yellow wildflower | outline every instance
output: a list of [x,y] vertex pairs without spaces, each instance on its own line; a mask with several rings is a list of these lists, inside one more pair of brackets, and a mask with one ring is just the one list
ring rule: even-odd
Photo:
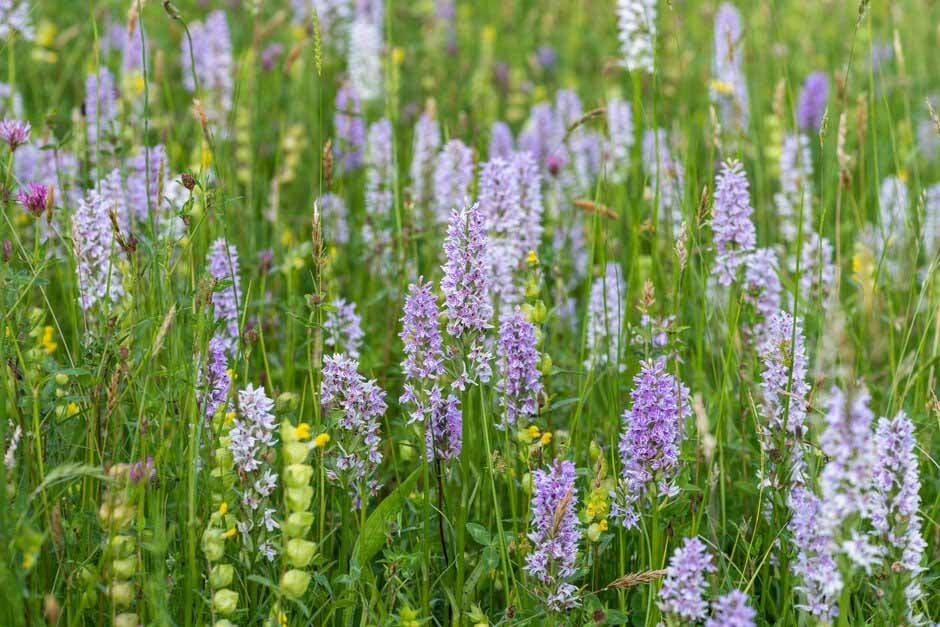
[[233,538],[236,534],[237,532],[235,527],[232,527],[223,533],[224,538]]
[[552,437],[552,433],[548,431],[547,431],[542,434],[541,439],[541,443],[543,446],[547,446],[551,441]]
[[302,422],[297,426],[296,431],[296,436],[298,440],[303,440],[311,438],[310,424]]
[[73,416],[79,412],[79,406],[74,402],[69,402],[66,409],[66,415],[69,417]]
[[528,435],[531,439],[535,439],[540,437],[541,433],[540,429],[535,425],[530,425],[527,431]]
[[42,19],[36,29],[35,42],[40,46],[48,48],[53,46],[56,35],[56,27],[50,20]]
[[606,518],[598,522],[598,526],[601,531],[605,531],[608,530],[608,522]]
[[330,437],[328,433],[321,433],[314,438],[313,443],[315,448],[320,448],[325,446],[330,441]]
[[711,89],[721,94],[732,94],[734,89],[730,82],[725,81],[717,80],[712,80],[709,84]]
[[528,264],[533,266],[539,264],[539,259],[537,254],[535,250],[530,250],[527,255],[526,259]]
[[223,501],[220,505],[218,509],[218,510],[221,515],[225,515],[227,513],[228,509],[227,503]]
[[56,351],[58,344],[54,340],[54,327],[46,325],[43,331],[42,345],[47,354],[51,354]]

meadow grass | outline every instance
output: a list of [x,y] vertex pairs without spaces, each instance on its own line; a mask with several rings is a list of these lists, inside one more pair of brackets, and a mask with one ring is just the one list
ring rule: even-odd
[[[928,191],[940,178],[940,126],[936,63],[940,6],[928,0],[738,2],[740,73],[747,92],[746,121],[714,58],[716,1],[658,1],[653,72],[623,67],[615,5],[632,2],[276,2],[0,1],[0,28],[6,27],[0,118],[32,122],[28,145],[0,147],[3,171],[2,338],[0,506],[0,622],[5,625],[469,625],[657,624],[902,625],[940,621],[937,357],[940,352],[940,195]],[[715,179],[732,158],[743,165],[756,241],[739,252],[773,251],[780,294],[749,278],[743,265],[721,286],[717,228],[723,200]],[[492,308],[488,328],[454,332],[443,249],[448,223],[464,234],[478,199],[484,208],[489,288],[469,314]],[[426,167],[443,171],[445,142],[460,139],[472,152],[473,170],[464,201],[441,212],[414,187],[415,124],[424,111],[439,124],[442,138]],[[508,122],[521,153],[531,144],[543,210],[532,221],[517,204],[487,215],[488,163],[496,120]],[[403,328],[403,310],[420,276],[429,283],[434,309],[422,324],[442,334],[441,373],[416,376],[403,363],[410,343],[421,356],[431,344]],[[882,483],[904,442],[881,434],[900,411],[910,420],[919,483]],[[809,161],[789,215],[780,208],[783,145],[803,134]],[[459,409],[460,455],[427,451],[455,435],[425,434],[444,409],[430,399],[434,381]],[[656,454],[650,478],[636,482],[621,437],[646,423]],[[816,70],[829,77],[818,124],[799,128],[803,80]],[[622,160],[606,157],[614,140],[609,116],[612,101],[629,104],[634,132]],[[723,620],[719,596],[743,592],[754,622]],[[832,561],[820,596],[799,566],[809,553]],[[377,90],[356,113],[337,106],[337,91],[352,84]],[[364,166],[345,162],[356,139],[336,114],[362,123]],[[812,513],[793,496],[805,488],[817,501],[809,550],[798,519]],[[17,198],[30,182],[47,186],[36,217]],[[894,176],[908,193],[895,214],[884,180]],[[529,558],[549,546],[558,550],[541,579]],[[668,598],[683,593],[701,609],[684,616]],[[387,158],[372,125],[383,118],[391,130]],[[674,553],[697,536],[708,559]],[[564,88],[581,99],[574,117],[563,115]],[[927,543],[912,558],[897,548],[916,535]],[[510,251],[505,274],[493,270],[497,244]],[[376,50],[350,22],[364,23],[380,37]],[[678,446],[672,461],[658,448],[667,430]],[[850,544],[861,537],[876,555],[868,564]],[[208,11],[224,11],[228,35],[207,21]],[[536,106],[546,104],[552,130],[539,130]],[[896,505],[886,522],[872,513],[886,500]],[[502,332],[518,306],[518,336]],[[669,151],[677,166],[651,163]]]

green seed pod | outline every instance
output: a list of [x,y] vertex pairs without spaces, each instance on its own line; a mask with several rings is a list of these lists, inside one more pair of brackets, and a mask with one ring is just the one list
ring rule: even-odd
[[87,566],[83,566],[80,570],[78,574],[79,578],[86,586],[93,586],[97,582],[98,576],[96,572],[91,568]]
[[221,559],[224,554],[225,549],[223,532],[216,528],[207,528],[202,537],[202,548],[208,560],[213,561],[217,561]]
[[312,466],[305,464],[292,464],[284,468],[283,476],[284,484],[288,489],[294,488],[294,489],[307,487],[313,475],[313,470]]
[[68,374],[61,373],[57,373],[54,378],[57,385],[64,386],[68,384],[69,380]]
[[282,530],[287,537],[295,538],[305,536],[309,530],[313,522],[314,518],[313,513],[308,511],[298,511],[290,514],[282,525]]
[[233,467],[234,461],[231,451],[226,447],[220,447],[216,449],[214,457],[215,465],[224,469],[229,470]]
[[212,602],[214,611],[223,615],[228,615],[234,612],[237,607],[238,599],[238,593],[229,589],[225,588],[217,591],[213,594]]
[[283,593],[290,598],[299,598],[305,593],[310,582],[311,576],[308,572],[296,569],[288,570],[281,578],[280,587]]
[[303,568],[307,566],[315,556],[317,552],[317,544],[310,541],[295,538],[288,541],[286,548],[287,557],[292,565],[297,568]]
[[284,392],[278,396],[275,402],[275,407],[277,412],[296,411],[299,404],[299,397],[296,393]]
[[114,627],[139,627],[139,616],[135,613],[121,613],[114,617]]
[[110,539],[109,544],[110,549],[115,558],[125,558],[131,555],[134,551],[136,547],[136,542],[131,536],[123,535],[115,535]]
[[597,442],[592,440],[589,446],[589,451],[590,457],[592,461],[596,461],[603,453],[601,446]]
[[602,531],[597,523],[592,523],[587,530],[587,535],[591,542],[597,542],[600,538]]
[[550,375],[553,367],[553,361],[551,357],[548,353],[542,353],[539,365],[539,369],[541,373],[546,376]]
[[127,581],[115,581],[109,586],[108,593],[113,603],[119,607],[129,607],[135,598],[135,593],[133,585]]
[[213,627],[236,627],[236,625],[227,619],[222,619],[213,623]]
[[124,528],[126,526],[134,519],[136,512],[136,506],[125,504],[118,504],[113,509],[111,515],[111,523],[118,529]]
[[213,589],[219,589],[227,587],[231,584],[234,574],[234,567],[230,564],[220,564],[213,567],[210,572],[209,581]]
[[287,443],[283,446],[282,451],[284,458],[286,464],[301,464],[305,462],[309,454],[310,449],[308,445],[302,442],[296,441]]
[[540,291],[540,287],[538,281],[534,276],[526,283],[525,290],[525,297],[530,300],[535,298],[539,296]]
[[115,560],[112,564],[112,571],[115,577],[119,579],[130,579],[136,573],[137,567],[137,560],[135,556],[132,556],[124,559]]
[[313,488],[309,486],[289,488],[285,490],[285,497],[288,508],[294,512],[304,511],[308,509],[313,495]]
[[280,436],[282,443],[287,444],[297,442],[299,439],[297,435],[297,429],[290,421],[285,419],[280,423]]

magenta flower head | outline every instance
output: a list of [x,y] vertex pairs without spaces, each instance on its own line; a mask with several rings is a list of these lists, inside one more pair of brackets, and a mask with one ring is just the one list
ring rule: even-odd
[[486,263],[487,255],[487,238],[485,230],[485,218],[478,203],[466,208],[459,208],[452,211],[443,248],[446,260],[443,267],[444,275],[441,281],[441,288],[445,296],[445,309],[448,320],[447,330],[449,334],[456,337],[468,332],[481,332],[489,328],[494,309],[490,301],[490,286]]
[[500,374],[497,386],[500,402],[506,409],[501,427],[513,426],[520,418],[524,419],[535,415],[537,408],[537,398],[542,389],[537,363],[539,356],[536,346],[537,339],[535,326],[518,307],[513,313],[505,317],[500,326],[497,356],[497,364]]
[[624,412],[619,449],[622,463],[620,492],[612,509],[612,515],[628,528],[635,526],[640,519],[636,504],[650,489],[652,482],[657,482],[659,496],[671,496],[678,493],[678,488],[674,483],[679,470],[679,457],[684,421],[691,413],[689,390],[680,380],[666,371],[666,357],[643,363],[641,370],[634,378],[634,387],[631,393],[632,407]]
[[778,273],[778,264],[776,252],[770,248],[757,248],[746,259],[742,286],[744,291],[742,298],[745,302],[750,303],[761,320],[757,323],[752,331],[755,336],[759,337],[769,319],[779,308],[781,303],[782,287]]
[[6,119],[0,122],[0,139],[7,143],[11,151],[15,151],[20,146],[28,142],[31,129],[31,123],[12,119]]
[[448,461],[456,459],[460,456],[462,445],[462,415],[459,400],[454,394],[450,394],[445,398],[439,386],[434,385],[429,394],[429,406],[430,410],[425,430],[426,448],[426,455],[429,463],[437,459]]
[[492,160],[498,157],[504,159],[510,158],[515,149],[515,142],[512,131],[508,124],[502,121],[495,121],[491,127],[489,147],[489,159]]
[[588,354],[584,363],[585,368],[589,368],[608,366],[623,371],[622,357],[625,344],[623,326],[625,309],[624,304],[627,288],[621,267],[615,262],[607,262],[604,277],[597,277],[592,284],[586,326],[586,340]]
[[219,238],[211,246],[208,262],[208,271],[217,282],[229,281],[229,284],[213,295],[214,316],[222,325],[220,332],[225,341],[226,354],[230,357],[234,357],[237,351],[240,334],[239,327],[239,308],[241,301],[238,252],[234,245],[229,245],[224,238]]
[[748,596],[742,591],[735,589],[716,600],[712,605],[712,616],[705,622],[705,627],[755,627],[756,611],[748,605]]
[[365,128],[365,123],[361,113],[361,107],[359,97],[351,87],[345,85],[338,90],[335,100],[334,129],[336,137],[336,152],[341,164],[343,172],[350,172],[362,166],[364,162]]
[[348,489],[355,507],[360,508],[365,498],[377,491],[379,484],[372,476],[376,467],[382,461],[380,426],[380,419],[386,410],[385,393],[374,380],[368,380],[357,372],[358,362],[345,355],[339,354],[325,357],[322,370],[321,399],[324,408],[330,411],[335,420],[336,434],[336,444],[328,455],[326,475],[329,480],[340,482]]
[[632,107],[629,103],[620,98],[611,98],[607,104],[607,121],[608,135],[603,152],[603,157],[607,175],[615,184],[625,181],[630,162],[631,152],[636,141],[635,136]]
[[107,68],[101,67],[97,74],[89,74],[86,79],[84,108],[86,123],[86,137],[91,155],[93,159],[99,148],[110,149],[109,132],[118,113],[117,108],[117,92],[112,74]]
[[331,304],[332,309],[327,312],[323,327],[325,332],[324,343],[335,352],[342,352],[357,360],[364,335],[361,324],[361,317],[357,312],[355,303],[341,298],[335,298]]
[[830,389],[826,419],[826,428],[820,437],[820,448],[828,460],[821,473],[820,482],[823,505],[820,523],[834,529],[854,513],[867,514],[868,491],[871,483],[871,469],[874,458],[873,440],[871,430],[873,415],[868,406],[869,392],[863,387],[856,390],[853,397],[847,397],[836,385]]
[[712,100],[718,105],[721,119],[724,124],[742,130],[747,126],[749,115],[749,102],[745,77],[743,70],[743,49],[741,15],[735,6],[726,2],[719,7],[715,16],[713,74],[715,81],[711,89]]
[[923,624],[923,617],[915,614],[914,609],[924,596],[919,577],[925,569],[923,559],[927,545],[922,535],[922,523],[919,511],[921,503],[919,492],[921,486],[913,424],[902,410],[894,419],[880,418],[875,433],[875,449],[878,453],[873,469],[874,486],[871,518],[873,525],[885,548],[892,577],[899,579],[904,586],[910,624]]
[[127,190],[128,204],[136,222],[148,225],[152,215],[155,228],[160,229],[168,219],[168,202],[161,195],[168,188],[167,181],[169,173],[166,151],[163,145],[159,144],[152,147],[148,146],[141,147],[126,163],[127,175]]
[[555,460],[547,470],[537,470],[532,473],[533,487],[531,532],[527,535],[534,548],[526,557],[525,571],[548,588],[547,605],[552,610],[561,611],[576,607],[579,603],[576,587],[564,581],[575,573],[578,546],[581,536],[576,512],[577,506],[577,495],[575,467],[571,461]]
[[683,545],[675,549],[670,559],[666,576],[659,594],[658,606],[665,615],[679,619],[681,624],[687,624],[705,619],[707,610],[707,604],[703,597],[709,587],[705,575],[716,571],[713,559],[706,546],[698,537],[685,538]]
[[269,398],[262,387],[255,387],[250,382],[246,388],[238,392],[238,402],[239,416],[235,418],[233,427],[230,433],[230,446],[236,466],[245,473],[257,470],[264,463],[260,456],[264,448],[275,444],[276,421],[273,413],[274,401]]
[[454,209],[462,208],[468,203],[470,186],[474,175],[473,153],[471,149],[458,139],[452,139],[446,143],[437,158],[437,163],[433,177],[434,203],[439,221],[444,221]]
[[[802,452],[802,439],[804,431],[804,420],[808,406],[809,386],[807,379],[807,359],[801,321],[795,321],[788,312],[781,310],[771,316],[766,324],[764,337],[758,345],[758,352],[761,356],[763,366],[761,386],[764,396],[762,409],[767,425],[761,427],[761,443],[775,453],[789,453],[791,478],[797,481],[802,481],[805,465]],[[784,451],[780,451],[775,442],[779,441],[782,433],[785,443]]]
[[409,171],[411,182],[410,193],[415,204],[424,207],[431,201],[433,189],[433,178],[435,162],[441,141],[441,134],[439,125],[432,112],[427,111],[422,113],[415,125],[413,143],[413,153]]
[[714,209],[711,223],[716,251],[716,268],[718,282],[723,285],[730,285],[735,279],[739,268],[745,264],[747,255],[756,246],[756,231],[751,218],[753,211],[750,200],[749,185],[740,162],[732,160],[723,164],[722,169],[716,180]]
[[829,83],[827,75],[823,72],[814,72],[807,77],[800,93],[797,111],[797,122],[800,129],[804,131],[818,131],[821,127],[828,101]]
[[405,360],[401,366],[407,380],[434,380],[444,372],[443,361],[442,339],[438,321],[438,308],[429,282],[423,282],[423,278],[419,278],[418,283],[409,285],[409,292],[406,298],[401,321],[403,325],[400,337],[404,344]]
[[801,602],[795,606],[822,620],[831,621],[838,613],[838,599],[843,586],[843,582],[838,564],[833,553],[833,539],[819,524],[821,509],[820,499],[808,489],[798,486],[793,488],[788,499],[788,505],[793,514],[788,526],[792,534],[792,541],[797,553],[796,559],[791,562],[791,568],[798,581],[795,588],[801,597]]
[[97,302],[116,303],[124,294],[120,271],[112,254],[114,243],[114,235],[109,216],[109,208],[113,207],[111,200],[94,190],[89,190],[84,197],[79,199],[72,217],[72,237],[76,261],[76,269],[78,280],[79,302],[82,309],[87,311]]
[[488,245],[484,216],[477,203],[469,207],[454,210],[451,215],[444,244],[445,263],[443,267],[444,274],[440,284],[445,297],[445,312],[447,319],[446,332],[453,337],[462,339],[468,347],[468,356],[472,372],[466,372],[455,380],[454,386],[462,390],[474,374],[483,382],[487,382],[491,376],[490,355],[483,345],[483,335],[490,327],[493,314],[488,263]]
[[41,216],[48,206],[48,203],[51,199],[49,192],[50,188],[44,185],[36,183],[29,183],[26,188],[18,191],[17,198],[18,202],[30,213],[37,217]]
[[226,343],[224,339],[218,336],[212,338],[209,343],[207,353],[207,363],[199,372],[201,390],[200,395],[200,404],[204,409],[204,415],[207,429],[211,426],[211,421],[220,407],[226,407],[231,383],[231,377],[228,371],[228,362],[226,356]]

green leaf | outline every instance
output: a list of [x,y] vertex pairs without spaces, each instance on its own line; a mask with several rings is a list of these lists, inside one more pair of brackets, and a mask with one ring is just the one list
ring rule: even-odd
[[473,598],[475,590],[482,575],[496,568],[499,561],[499,557],[495,548],[491,545],[485,548],[481,557],[473,570],[468,576],[465,583],[463,592],[464,604],[467,605]]
[[627,624],[629,620],[629,616],[626,614],[620,611],[612,609],[607,609],[605,612],[605,624],[614,625]]
[[385,542],[387,523],[399,512],[420,476],[421,469],[417,468],[392,492],[382,501],[368,517],[360,535],[355,544],[352,555],[352,562],[364,568],[381,549]]
[[492,542],[492,538],[488,530],[479,523],[471,522],[466,523],[466,529],[477,543],[483,546],[489,546]]

